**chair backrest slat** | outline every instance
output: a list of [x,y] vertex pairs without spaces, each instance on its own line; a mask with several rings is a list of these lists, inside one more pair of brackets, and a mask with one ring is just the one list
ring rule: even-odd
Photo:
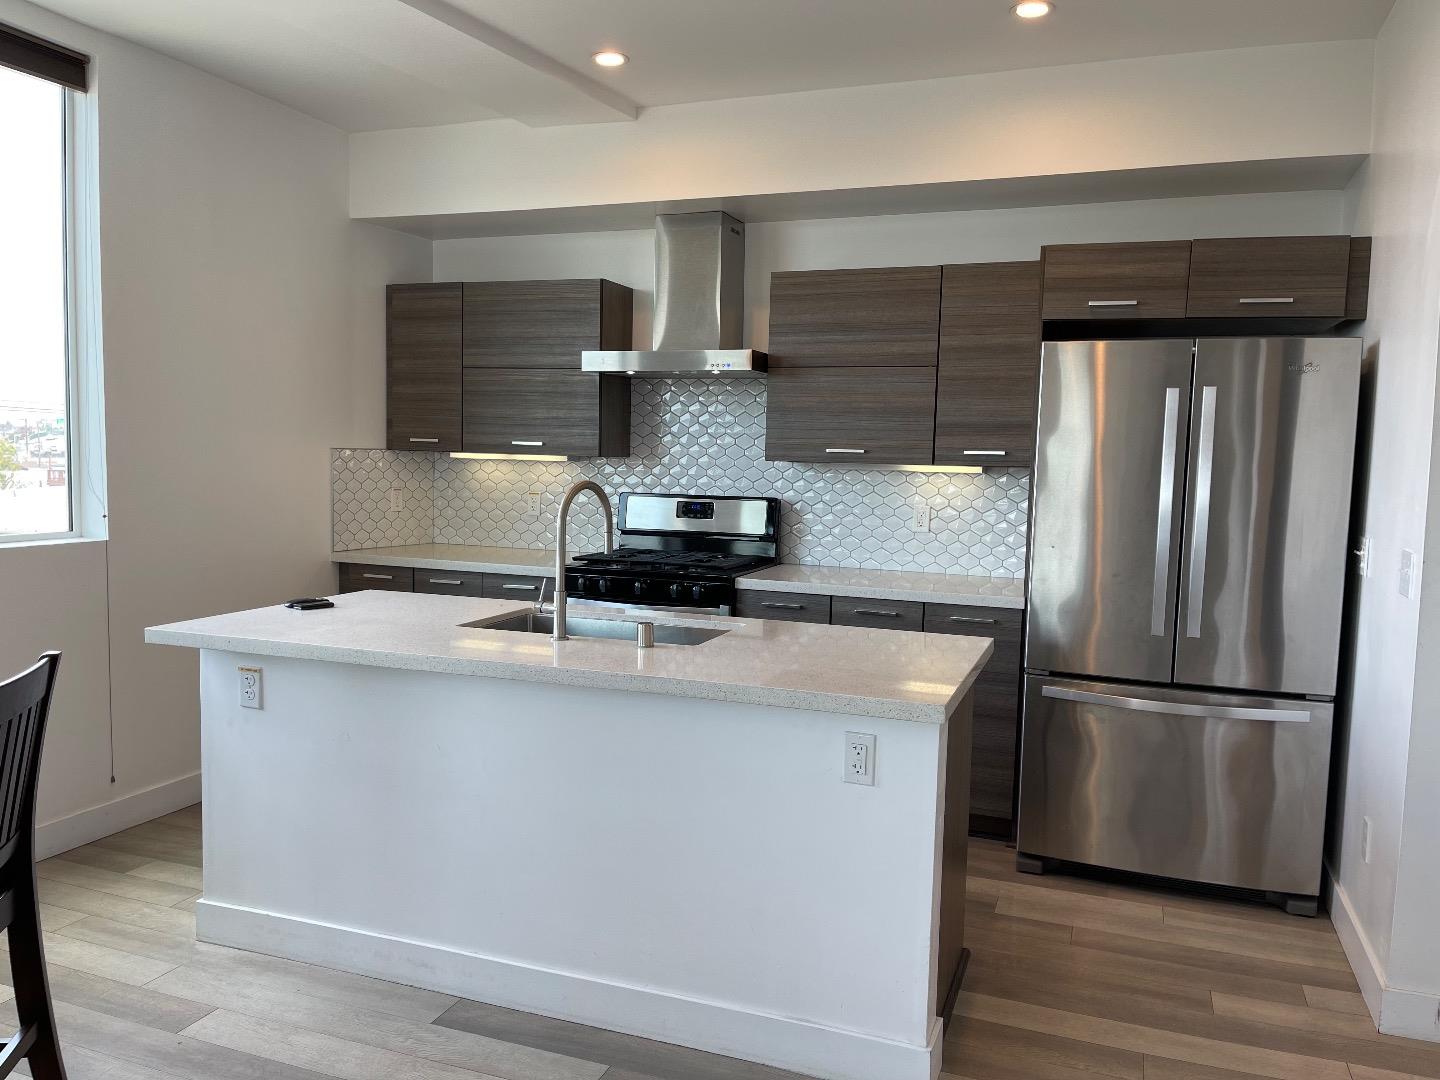
[[51,695],[60,656],[58,651],[44,654],[35,665],[0,685],[0,775],[0,850],[6,850],[23,830],[33,829],[34,801],[40,754]]

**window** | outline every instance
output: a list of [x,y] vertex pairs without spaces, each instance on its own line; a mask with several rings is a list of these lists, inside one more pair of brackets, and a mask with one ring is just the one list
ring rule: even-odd
[[[0,66],[0,146],[4,146],[4,167],[0,169],[0,541],[66,536],[75,533],[73,388],[68,243],[71,198],[69,97],[74,91],[55,81],[53,71],[30,60],[49,46],[0,27],[0,61],[11,66]],[[14,58],[17,40],[25,51],[19,61]]]

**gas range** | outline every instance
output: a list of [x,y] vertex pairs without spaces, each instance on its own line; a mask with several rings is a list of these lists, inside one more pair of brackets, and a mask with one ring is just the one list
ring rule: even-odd
[[663,607],[729,614],[735,605],[735,578],[778,562],[779,499],[724,496],[640,494],[626,492],[619,497],[619,544],[613,552],[581,555],[566,566],[565,585],[569,598],[641,606]]

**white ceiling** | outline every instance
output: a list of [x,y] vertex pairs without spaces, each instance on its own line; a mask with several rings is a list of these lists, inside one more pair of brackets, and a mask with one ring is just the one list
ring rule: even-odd
[[[534,126],[630,120],[639,107],[1247,46],[1374,37],[1394,0],[1058,0],[1055,14],[1035,24],[1012,17],[1008,0],[238,0],[40,0],[51,10],[159,50],[351,131],[430,125],[509,117]],[[588,57],[601,47],[616,47],[632,57],[625,69],[599,70]]]

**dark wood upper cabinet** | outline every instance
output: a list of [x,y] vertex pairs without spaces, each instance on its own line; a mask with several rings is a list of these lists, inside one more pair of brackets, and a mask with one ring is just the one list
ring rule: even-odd
[[463,364],[467,367],[542,368],[571,371],[578,370],[582,349],[627,349],[631,347],[631,290],[602,279],[465,283]]
[[943,268],[934,463],[938,465],[1029,465],[1033,459],[1041,338],[1041,274],[1039,261],[949,265]]
[[1248,238],[1202,239],[1193,240],[1187,312],[1188,317],[1345,317],[1351,241],[1348,236],[1288,236]]
[[931,367],[935,366],[940,296],[940,270],[939,266],[785,272],[771,274],[768,353],[770,369],[808,367]]
[[465,452],[603,457],[628,455],[630,444],[630,383],[625,377],[584,374],[580,370],[580,352],[597,349],[629,349],[632,345],[632,290],[604,279],[464,283],[463,424],[461,447]]
[[458,451],[461,447],[461,326],[462,286],[457,283],[390,284],[387,288],[387,448],[396,450]]
[[1046,246],[1043,252],[1043,318],[1047,320],[1101,320],[1183,318],[1186,314],[1192,242],[1188,241]]
[[802,367],[770,371],[768,382],[766,453],[767,460],[840,463],[862,466],[884,464],[931,464],[933,459],[935,390],[935,367]]
[[547,455],[587,458],[628,455],[629,449],[630,382],[625,378],[587,374],[575,370],[469,367],[464,369],[463,447],[466,452]]

